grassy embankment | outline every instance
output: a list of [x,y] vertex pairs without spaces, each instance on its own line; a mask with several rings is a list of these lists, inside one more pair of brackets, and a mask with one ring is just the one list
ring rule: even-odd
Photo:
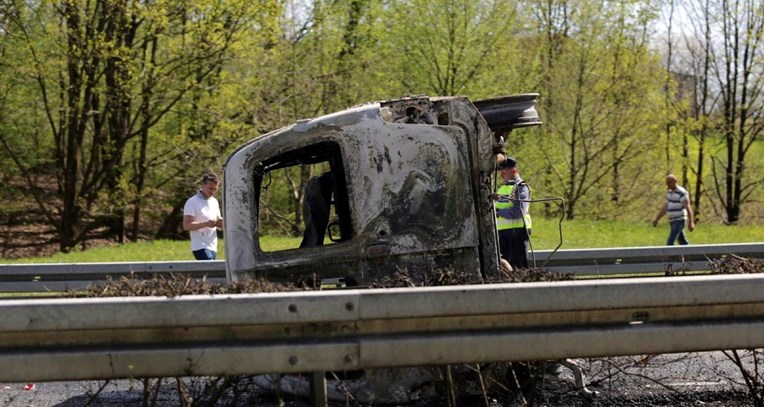
[[[565,221],[561,224],[563,239],[562,249],[655,246],[662,246],[665,242],[670,229],[665,217],[656,229],[648,222],[596,221],[581,220]],[[0,263],[59,263],[104,262],[169,261],[193,260],[188,241],[162,241],[131,243],[120,246],[101,247],[64,254],[60,253],[53,256],[10,260],[2,259]],[[714,244],[763,242],[765,229],[762,224],[728,226],[720,224],[702,224],[698,225],[696,230],[688,235],[692,244]],[[532,242],[533,250],[545,250],[554,249],[560,241],[558,221],[535,218]],[[300,238],[278,237],[265,237],[261,243],[270,250],[280,250],[297,246]],[[219,259],[225,259],[224,240],[219,241]]]

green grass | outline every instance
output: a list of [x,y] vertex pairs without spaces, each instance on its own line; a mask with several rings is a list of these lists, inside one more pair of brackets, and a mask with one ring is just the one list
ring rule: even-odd
[[[560,249],[624,247],[659,246],[664,244],[670,230],[665,217],[657,227],[653,228],[649,222],[599,221],[578,220],[561,222],[563,243]],[[193,260],[188,241],[157,240],[152,242],[129,243],[120,246],[100,247],[66,254],[60,253],[50,257],[43,257],[8,260],[3,259],[1,263],[62,263],[107,262],[169,261]],[[688,233],[688,237],[692,244],[755,243],[763,242],[765,230],[762,225],[745,225],[727,226],[720,224],[700,224],[694,232]],[[552,250],[559,244],[558,220],[535,218],[532,239],[533,250]],[[261,245],[269,251],[281,250],[299,246],[300,237],[263,237]],[[225,256],[225,241],[221,239],[219,243],[218,258],[222,260]]]
[[[563,241],[561,249],[625,247],[660,246],[665,245],[669,232],[669,226],[665,216],[656,228],[652,226],[650,222],[602,221],[578,220],[561,222]],[[765,235],[765,229],[762,224],[756,225],[743,225],[729,226],[721,224],[710,224],[702,223],[696,227],[695,231],[689,233],[686,228],[686,234],[691,244],[714,244],[763,242]],[[558,220],[534,218],[533,222],[532,243],[535,250],[553,249],[559,244]]]
[[[190,241],[157,240],[149,242],[128,243],[120,245],[96,247],[85,250],[75,250],[69,253],[58,253],[49,257],[39,257],[18,259],[9,261],[3,260],[2,263],[80,263],[103,262],[126,262],[149,261],[173,261],[194,260],[190,247]],[[221,238],[218,247],[218,258],[223,259],[225,242]]]

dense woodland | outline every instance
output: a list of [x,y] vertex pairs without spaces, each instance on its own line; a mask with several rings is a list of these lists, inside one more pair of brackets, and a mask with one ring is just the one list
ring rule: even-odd
[[[529,181],[536,197],[565,197],[567,219],[651,219],[662,204],[665,174],[674,172],[688,189],[701,222],[763,222],[763,2],[758,0],[617,0],[146,0],[0,0],[0,180],[6,213],[22,205],[33,206],[41,221],[56,231],[63,252],[98,234],[122,241],[179,235],[182,207],[205,169],[221,173],[227,155],[241,143],[300,119],[333,112],[361,103],[410,95],[462,95],[477,99],[517,93],[539,92],[538,109],[545,125],[512,133],[505,147],[518,158],[522,175]],[[293,191],[291,201],[277,205],[274,214],[287,234],[298,221],[302,187],[310,174],[303,172],[278,184]],[[535,216],[558,216],[559,207],[531,208]]]

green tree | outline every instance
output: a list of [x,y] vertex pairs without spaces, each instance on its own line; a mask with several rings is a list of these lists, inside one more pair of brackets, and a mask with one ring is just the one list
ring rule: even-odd
[[[246,19],[251,13],[247,2],[196,2],[193,6],[182,2],[138,3],[116,0],[89,2],[71,0],[60,3],[48,1],[37,3],[7,1],[8,28],[19,38],[23,38],[23,48],[14,49],[30,58],[31,64],[17,63],[14,72],[34,81],[53,146],[52,155],[61,203],[38,202],[51,223],[55,218],[60,237],[60,250],[67,251],[93,231],[106,226],[110,235],[123,240],[126,209],[131,202],[139,207],[142,201],[129,198],[132,193],[141,196],[147,163],[147,151],[151,129],[208,76],[215,72],[228,57],[230,44],[247,23]],[[128,156],[134,148],[137,152],[135,173],[128,171]],[[17,146],[6,143],[10,155],[15,155]],[[133,216],[136,223],[141,215],[138,210]]]
[[[156,238],[179,238],[185,235],[181,228],[183,204],[193,192],[203,172],[210,171],[220,173],[227,156],[235,147],[258,134],[260,117],[258,107],[262,100],[253,88],[278,78],[269,75],[268,49],[272,48],[282,13],[281,2],[274,0],[260,0],[255,2],[212,2],[206,5],[199,3],[189,6],[187,13],[210,15],[206,30],[184,29],[161,51],[168,57],[188,47],[198,47],[210,53],[209,57],[195,58],[193,63],[167,70],[169,80],[183,78],[187,91],[164,117],[151,129],[151,143],[147,159],[147,187],[140,196],[163,210],[150,213],[160,224],[154,232]],[[167,91],[156,97],[163,101]]]
[[[714,76],[722,98],[722,112],[721,129],[725,142],[725,160],[714,160],[712,169],[715,174],[715,192],[725,211],[727,222],[734,224],[739,221],[742,205],[762,182],[759,173],[752,178],[747,172],[745,159],[755,140],[762,137],[763,129],[762,107],[763,103],[763,55],[762,51],[763,29],[763,2],[747,0],[739,2],[722,1],[719,5],[720,26],[723,41],[720,47],[712,47],[717,63],[713,66]],[[719,177],[716,171],[718,164],[725,173]]]
[[650,157],[663,121],[660,97],[663,74],[657,58],[649,49],[650,34],[645,28],[654,16],[654,10],[640,2],[626,1],[606,4],[598,1],[575,2],[550,0],[530,3],[526,8],[535,11],[531,14],[537,29],[535,40],[538,54],[542,93],[540,110],[545,123],[539,131],[539,137],[522,144],[521,155],[528,156],[527,178],[533,179],[533,174],[542,174],[542,189],[545,194],[563,196],[567,203],[567,219],[573,219],[577,216],[612,217],[641,202],[645,195],[644,179],[634,176],[650,168]]
[[483,94],[494,96],[512,93],[520,84],[510,81],[515,66],[526,62],[513,60],[511,50],[516,43],[513,33],[517,30],[515,5],[507,1],[484,0],[397,0],[391,2],[384,18],[390,22],[385,33],[385,51],[389,56],[390,73],[398,82],[400,91],[412,94],[428,94],[441,96]]
[[[675,34],[682,46],[679,50],[683,58],[674,70],[681,83],[679,97],[689,102],[690,110],[686,115],[686,126],[698,145],[696,165],[692,169],[696,177],[694,202],[697,212],[701,209],[702,197],[706,196],[714,209],[725,222],[735,224],[740,220],[743,205],[757,199],[755,194],[762,189],[761,169],[752,165],[752,148],[757,140],[762,140],[763,72],[762,54],[763,8],[761,2],[745,1],[732,2],[708,0],[682,2],[685,11],[691,17],[685,26]],[[706,175],[707,164],[711,164],[711,176]]]

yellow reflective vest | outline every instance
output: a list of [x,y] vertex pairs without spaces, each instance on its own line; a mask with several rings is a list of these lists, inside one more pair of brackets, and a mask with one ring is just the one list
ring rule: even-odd
[[[524,213],[522,218],[510,219],[497,215],[496,220],[497,230],[504,230],[524,227],[524,222],[527,229],[531,229],[532,224],[530,215],[528,213]],[[515,183],[502,184],[496,192],[501,196],[500,200],[495,203],[495,209],[506,209],[514,207],[515,204],[507,198],[503,197],[512,197],[514,192]]]

